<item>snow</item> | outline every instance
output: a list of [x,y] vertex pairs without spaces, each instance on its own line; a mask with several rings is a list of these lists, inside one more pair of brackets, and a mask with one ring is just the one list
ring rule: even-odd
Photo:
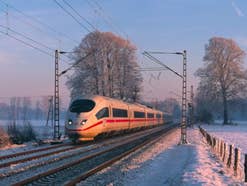
[[[240,181],[231,174],[214,154],[204,140],[197,127],[192,128],[188,128],[187,133],[188,144],[184,145],[178,145],[180,138],[180,129],[178,129],[166,136],[151,146],[148,145],[124,158],[118,162],[83,181],[77,185],[145,185],[168,185],[182,185],[186,186],[195,185],[193,186],[202,185],[218,185],[222,186],[233,185],[247,185]],[[246,152],[247,133],[247,125],[240,124],[238,125],[229,126],[215,125],[202,125],[207,131],[232,143],[242,148],[242,150]],[[1,154],[9,154],[10,151],[15,152],[22,151],[22,147],[5,150],[1,150]],[[28,145],[23,148],[31,149],[31,146]]]
[[237,121],[239,122],[235,122],[235,125],[224,125],[220,124],[216,125],[202,125],[203,128],[212,135],[223,140],[229,144],[234,144],[234,146],[240,148],[242,152],[243,153],[247,153],[247,122],[241,122]]
[[144,186],[149,185],[155,186],[164,185],[182,185],[187,186],[196,185],[223,185],[244,185],[244,183],[237,180],[228,173],[218,159],[214,156],[209,147],[204,141],[198,129],[188,129],[188,138],[189,144],[183,145],[178,145],[180,138],[180,131],[179,129],[165,137],[161,140],[151,147],[147,146],[123,159],[119,162],[89,178],[77,185],[140,185]]
[[[3,156],[17,153],[21,152],[30,151],[28,150],[33,150],[35,148],[34,143],[30,142],[22,144],[19,145],[15,144],[13,144],[0,148],[0,156]],[[45,148],[46,147],[48,146],[41,146]]]
[[[38,139],[43,139],[43,138],[48,136],[50,139],[53,138],[53,134],[54,128],[49,121],[48,125],[46,125],[46,120],[29,120],[25,122],[29,122],[33,128],[36,134]],[[0,120],[0,127],[4,128],[6,131],[8,125],[14,121],[6,120]],[[65,120],[60,120],[60,128],[59,126],[60,132],[63,136],[64,134],[64,128]],[[18,126],[22,127],[24,122],[22,121],[24,120],[16,120],[16,126]]]

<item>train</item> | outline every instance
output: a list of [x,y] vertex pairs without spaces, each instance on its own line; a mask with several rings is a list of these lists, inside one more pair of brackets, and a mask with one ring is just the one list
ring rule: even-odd
[[162,125],[166,122],[170,121],[172,117],[168,114],[163,112],[137,103],[127,103],[123,101],[103,96],[95,95],[87,98],[80,99],[76,99],[72,101],[69,107],[67,118],[65,124],[65,133],[73,142],[86,141],[92,141],[100,137],[110,136],[129,132],[142,130]]

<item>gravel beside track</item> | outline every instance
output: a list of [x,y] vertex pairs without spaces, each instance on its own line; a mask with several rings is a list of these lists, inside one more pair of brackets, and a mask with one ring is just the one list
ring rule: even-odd
[[[159,134],[164,131],[156,128],[149,131],[151,133],[146,134],[141,137],[134,136],[125,141],[122,141],[113,145],[105,146],[101,146],[101,148],[96,150],[90,151],[90,153],[82,153],[78,156],[69,157],[65,160],[59,161],[60,166],[56,165],[58,162],[53,163],[53,167],[48,167],[49,165],[45,166],[46,171],[42,173],[38,173],[32,174],[33,178],[28,179],[23,182],[19,182],[19,180],[17,177],[19,184],[25,184],[30,183],[33,185],[39,185],[42,183],[48,183],[52,185],[60,185],[72,179],[72,177],[76,178],[79,175],[84,173],[88,171],[99,164],[115,157],[119,154],[121,154],[141,144],[145,141],[149,141],[152,135],[156,135],[157,131]],[[66,163],[66,161],[70,162],[72,163]],[[44,166],[41,167],[44,168]],[[37,171],[37,169],[34,170]]]
[[[150,129],[143,131],[138,132],[123,136],[102,140],[92,144],[88,144],[80,147],[77,145],[78,148],[67,150],[65,152],[55,153],[48,156],[43,157],[36,159],[31,160],[23,163],[16,164],[12,164],[10,167],[0,168],[0,181],[1,185],[6,185],[18,183],[22,180],[29,178],[36,175],[39,175],[52,170],[56,168],[61,167],[61,165],[65,165],[71,162],[74,162],[83,157],[89,156],[90,154],[95,153],[100,150],[103,151],[112,146],[116,143],[125,141],[133,137],[137,137],[151,131],[159,130],[158,126],[157,128]],[[92,163],[95,161],[93,159]],[[41,154],[44,152],[40,152]],[[58,150],[59,148],[55,149]],[[65,147],[70,148],[71,147]]]

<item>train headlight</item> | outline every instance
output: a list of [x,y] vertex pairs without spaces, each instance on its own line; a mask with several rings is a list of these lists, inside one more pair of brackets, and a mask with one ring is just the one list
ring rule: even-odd
[[87,120],[82,120],[81,123],[81,125],[84,125],[85,124]]
[[68,124],[71,125],[73,124],[72,120],[68,120]]

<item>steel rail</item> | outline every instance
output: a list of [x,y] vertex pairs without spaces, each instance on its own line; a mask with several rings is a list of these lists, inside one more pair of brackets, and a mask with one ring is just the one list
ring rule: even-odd
[[[97,144],[95,142],[96,146],[90,149],[87,149],[83,151],[77,152],[67,155],[55,159],[48,160],[44,162],[41,162],[32,167],[28,169],[29,170],[33,168],[35,168],[47,165],[48,164],[60,161],[64,159],[67,159],[80,154],[89,152],[101,147],[108,145],[110,145],[121,141],[125,139],[130,137],[126,135],[120,138],[114,139],[110,139]],[[1,179],[12,176],[19,173],[27,171],[27,170],[23,169],[19,169],[21,170],[14,170],[6,173],[2,175],[0,173],[0,179]],[[142,135],[147,131],[141,131],[137,133],[134,133],[136,134],[132,137],[137,137]],[[88,143],[79,147],[85,147],[90,145],[94,143],[92,143],[88,144]],[[133,134],[131,134],[130,136],[131,138]],[[19,162],[14,162],[17,163]],[[152,130],[151,128],[150,130]],[[20,161],[19,163],[21,163]]]
[[150,141],[148,140],[133,148],[111,159],[95,167],[83,174],[70,181],[65,184],[65,186],[74,186],[78,183],[84,180],[98,172],[105,168],[106,168],[114,163],[118,161],[124,157],[139,149],[148,144],[150,145],[156,143],[158,141],[173,130],[174,128],[170,129],[172,130],[165,131],[165,133],[158,137],[154,137],[154,139],[150,139]]
[[58,144],[60,145],[56,145],[49,147],[36,149],[34,150],[26,151],[13,154],[8,155],[0,156],[0,161],[6,159],[8,159],[20,156],[34,153],[47,150],[61,147],[62,146],[66,146],[69,144]]
[[6,167],[11,165],[13,164],[17,164],[22,163],[36,159],[42,158],[48,156],[55,154],[56,154],[67,151],[83,147],[81,146],[75,146],[67,148],[66,148],[55,151],[49,152],[44,154],[40,154],[38,155],[25,158],[21,159],[8,162],[0,164],[0,168]]
[[[112,146],[107,148],[107,149],[100,150],[97,152],[92,153],[94,154],[90,154],[77,160],[48,171],[34,176],[21,181],[17,183],[13,184],[14,186],[25,185],[32,183],[34,184],[38,182],[39,183],[38,179],[39,180],[43,180],[53,178],[53,176],[58,175],[62,173],[64,175],[63,173],[67,171],[67,172],[71,173],[71,168],[73,171],[73,167],[78,170],[78,166],[79,166],[87,161],[89,161],[100,156],[100,155],[104,155],[108,153],[117,149],[121,149],[121,147],[128,146],[129,146],[129,144],[133,145],[133,141],[134,143],[135,141],[139,143],[138,140],[141,140],[140,143],[143,143],[143,139],[145,138],[144,142],[145,141],[147,141],[149,137],[153,135],[164,131],[164,128],[157,130],[152,131],[148,134],[146,134],[141,137],[132,136],[134,137],[122,142],[122,141],[117,143]],[[133,148],[135,147],[130,147]]]

